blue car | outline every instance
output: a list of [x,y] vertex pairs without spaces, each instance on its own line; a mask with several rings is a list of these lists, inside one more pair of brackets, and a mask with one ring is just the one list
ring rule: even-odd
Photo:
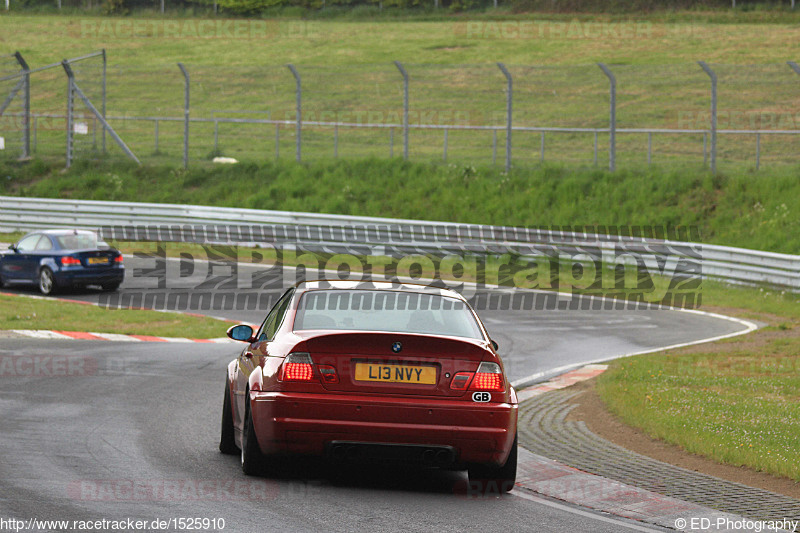
[[36,285],[42,294],[49,295],[61,288],[96,285],[107,291],[116,290],[124,279],[124,270],[122,254],[98,239],[95,233],[82,230],[45,230],[28,234],[15,244],[10,245],[8,251],[0,252],[0,286]]

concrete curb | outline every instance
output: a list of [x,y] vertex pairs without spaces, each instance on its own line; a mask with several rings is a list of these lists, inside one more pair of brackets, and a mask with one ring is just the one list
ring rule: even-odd
[[218,343],[220,344],[237,342],[226,337],[209,339],[200,339],[152,336],[146,335],[129,335],[110,333],[84,332],[58,331],[56,330],[7,330],[13,333],[24,337],[42,339],[73,340],[111,341],[120,342],[161,342],[184,343]]

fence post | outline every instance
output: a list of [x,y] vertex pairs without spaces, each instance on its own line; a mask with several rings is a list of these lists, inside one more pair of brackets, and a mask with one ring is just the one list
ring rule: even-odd
[[598,63],[599,68],[602,70],[609,80],[610,84],[610,105],[609,128],[610,139],[609,140],[609,169],[614,172],[616,168],[616,78],[610,69],[604,63]]
[[73,96],[77,95],[92,114],[96,120],[99,120],[108,131],[112,138],[126,154],[129,157],[139,164],[141,162],[107,122],[100,112],[77,85],[74,80],[74,73],[68,60],[63,60],[61,64],[69,79],[68,94],[68,116],[67,149],[68,155],[67,159],[68,167],[71,163],[73,134],[72,129],[73,115]]
[[[107,90],[107,58],[105,49],[102,49],[102,103],[101,112],[104,119],[106,118]],[[106,154],[106,128],[103,124],[102,135],[102,153]]]
[[188,158],[189,136],[190,108],[190,79],[189,74],[183,64],[179,62],[178,65],[185,79],[185,90],[184,113],[184,136],[183,159],[183,167],[184,169],[188,168]]
[[301,79],[299,73],[293,64],[288,64],[287,66],[292,73],[296,81],[296,161],[301,162],[301,149],[302,111],[302,94]]
[[498,62],[497,65],[505,76],[507,81],[507,92],[506,111],[507,115],[506,126],[506,154],[505,171],[509,172],[511,167],[512,149],[512,115],[513,93],[513,83],[511,74],[503,63]]
[[395,66],[397,67],[403,77],[403,141],[404,145],[403,152],[404,161],[408,159],[409,139],[409,127],[408,123],[409,111],[409,76],[403,65],[398,61],[394,61]]
[[287,66],[295,78],[296,84],[296,161],[301,162],[302,130],[302,87],[300,74],[293,64],[288,64]]
[[545,158],[545,131],[541,131],[540,138],[540,162],[544,164]]
[[67,102],[66,140],[66,168],[70,168],[72,160],[73,140],[73,132],[74,92],[74,76],[67,62],[64,60],[65,69],[67,73],[68,77]]
[[27,63],[18,50],[14,55],[20,65],[25,73],[23,77],[24,88],[23,92],[24,106],[22,121],[23,131],[22,158],[27,158],[31,156],[30,143],[30,124],[31,120],[30,113],[30,69]]
[[717,130],[717,77],[714,71],[710,68],[708,64],[703,61],[698,61],[699,66],[707,73],[711,81],[711,153],[710,157],[712,173],[716,174]]
[[756,133],[756,170],[760,170],[760,146],[761,145],[760,138],[760,133]]

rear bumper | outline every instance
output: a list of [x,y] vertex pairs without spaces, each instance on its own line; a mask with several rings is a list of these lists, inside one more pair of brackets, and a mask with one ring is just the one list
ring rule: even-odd
[[455,463],[461,465],[473,463],[503,465],[506,461],[516,433],[517,419],[517,405],[505,403],[475,403],[470,401],[446,399],[377,398],[369,396],[292,393],[253,392],[251,406],[254,426],[260,447],[265,454],[286,454],[325,455],[331,443],[340,441],[366,443],[451,447],[455,455]]
[[110,267],[99,269],[81,269],[67,270],[63,269],[54,273],[56,283],[60,286],[76,286],[97,285],[117,283],[122,283],[124,276],[124,267]]

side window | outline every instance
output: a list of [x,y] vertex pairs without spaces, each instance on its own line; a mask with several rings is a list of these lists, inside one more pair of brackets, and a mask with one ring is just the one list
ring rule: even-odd
[[21,252],[29,252],[34,250],[41,236],[40,234],[36,234],[23,238],[17,245],[17,249]]
[[259,341],[271,340],[282,320],[294,291],[293,289],[289,289],[279,300],[273,307],[269,314],[268,314],[257,335]]
[[53,249],[53,244],[49,237],[43,234],[36,246],[36,251],[48,251]]
[[289,296],[284,298],[274,317],[274,319],[265,329],[264,333],[267,341],[273,339],[285,316],[292,298],[290,294]]

